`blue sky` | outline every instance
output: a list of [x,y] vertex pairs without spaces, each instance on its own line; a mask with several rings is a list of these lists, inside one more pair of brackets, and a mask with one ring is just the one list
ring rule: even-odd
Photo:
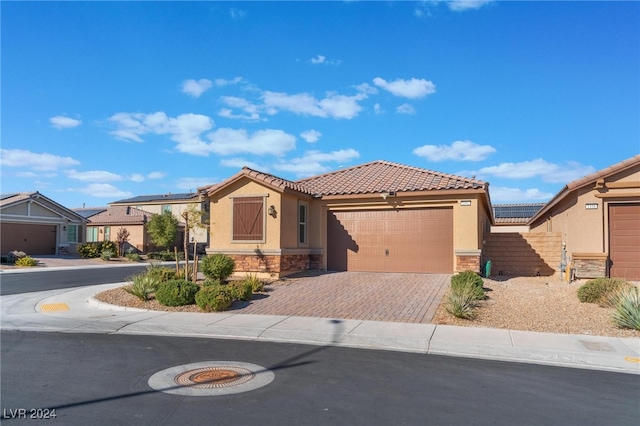
[[380,159],[488,181],[493,203],[546,202],[568,182],[640,153],[640,2],[496,2],[479,0],[466,2],[431,1],[421,2],[12,2],[1,2],[2,193],[37,190],[67,207],[98,206],[137,195],[185,192],[226,179],[245,165],[292,180]]

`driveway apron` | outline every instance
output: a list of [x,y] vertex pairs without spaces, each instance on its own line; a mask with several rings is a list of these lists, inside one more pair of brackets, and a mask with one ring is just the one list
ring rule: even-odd
[[284,278],[268,286],[266,295],[257,295],[250,303],[236,306],[238,314],[302,316],[410,323],[430,323],[450,281],[450,275],[392,273],[327,272],[325,273],[307,273]]

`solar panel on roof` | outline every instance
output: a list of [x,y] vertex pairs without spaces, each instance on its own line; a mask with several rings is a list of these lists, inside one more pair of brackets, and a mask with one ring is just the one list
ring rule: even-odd
[[19,194],[17,193],[8,193],[6,194],[1,194],[0,196],[0,200],[2,200],[13,197]]
[[544,205],[543,203],[538,203],[534,204],[508,205],[493,205],[494,215],[495,218],[530,218],[534,216]]

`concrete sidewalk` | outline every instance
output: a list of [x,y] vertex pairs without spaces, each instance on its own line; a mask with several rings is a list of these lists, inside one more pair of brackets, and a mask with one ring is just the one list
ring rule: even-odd
[[267,341],[339,346],[479,358],[640,374],[640,339],[542,333],[497,329],[470,328],[443,325],[318,318],[290,316],[240,314],[232,312],[216,313],[182,313],[150,311],[107,305],[92,298],[94,294],[125,284],[116,283],[89,287],[5,296],[0,297],[2,330],[9,330],[112,334],[117,333]]

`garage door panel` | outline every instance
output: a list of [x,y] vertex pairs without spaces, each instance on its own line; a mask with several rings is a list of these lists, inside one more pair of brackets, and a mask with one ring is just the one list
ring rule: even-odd
[[453,273],[453,210],[448,208],[371,211],[349,211],[329,212],[328,223],[328,269],[335,270],[392,272]]
[[30,255],[51,255],[55,254],[56,244],[56,225],[25,224],[13,223],[1,223],[0,228],[1,240],[0,244],[4,253],[15,250],[22,251]]
[[640,204],[621,204],[619,205],[610,205],[609,210],[609,226],[610,246],[609,246],[611,265],[610,275],[613,277],[624,278],[630,280],[640,280]]

